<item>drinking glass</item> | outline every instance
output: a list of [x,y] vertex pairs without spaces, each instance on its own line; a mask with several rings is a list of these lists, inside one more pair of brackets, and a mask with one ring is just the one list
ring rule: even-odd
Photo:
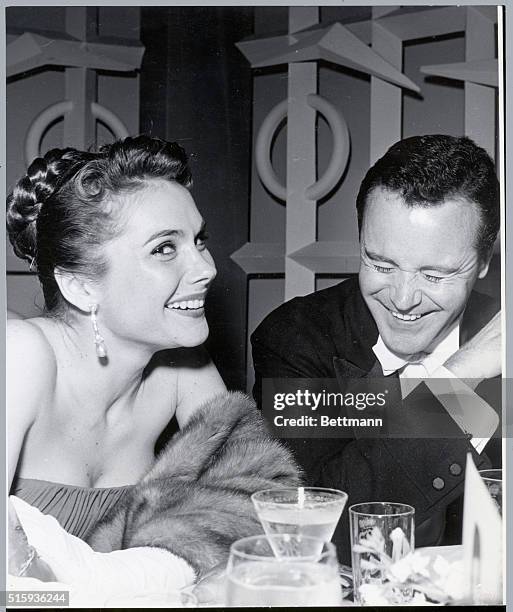
[[[337,559],[334,545],[308,536],[292,534],[266,535],[244,538],[232,544],[227,569],[226,606],[336,606],[342,603],[342,594],[339,580]],[[280,551],[278,557],[274,551]]]
[[353,505],[349,509],[351,543],[355,601],[360,604],[366,604],[366,598],[375,599],[377,593],[391,604],[407,603],[413,596],[411,587],[397,587],[392,585],[388,588],[387,566],[414,551],[414,507],[405,504],[388,502],[370,502]]
[[267,535],[271,535],[283,533],[298,534],[314,537],[322,541],[330,541],[348,498],[347,493],[334,489],[311,487],[300,487],[298,488],[284,488],[264,490],[254,493],[251,497],[258,517]]
[[491,496],[497,505],[500,515],[502,516],[502,469],[488,469],[486,470],[480,470],[479,473],[487,488]]

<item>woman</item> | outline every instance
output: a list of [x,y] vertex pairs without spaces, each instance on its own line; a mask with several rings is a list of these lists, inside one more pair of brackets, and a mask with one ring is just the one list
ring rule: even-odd
[[[103,147],[96,154],[72,149],[54,150],[35,160],[8,199],[7,222],[10,240],[17,255],[27,260],[37,272],[43,289],[46,311],[44,317],[8,321],[7,338],[9,437],[9,481],[12,494],[56,518],[69,533],[83,538],[127,501],[135,485],[153,465],[155,441],[174,414],[181,428],[204,401],[226,390],[224,383],[201,346],[209,332],[204,310],[205,297],[217,271],[207,247],[205,225],[187,188],[192,184],[185,153],[179,145],[140,135]],[[296,480],[296,470],[290,469],[284,479]]]
[[[62,484],[58,509],[51,509],[71,533],[81,536],[107,507],[119,500],[125,486],[135,484],[152,464],[155,441],[174,414],[181,427],[202,400],[226,389],[216,369],[200,349],[184,351],[183,356],[161,350],[183,347],[199,347],[209,335],[204,309],[205,297],[217,271],[207,247],[204,223],[187,188],[192,184],[184,150],[177,145],[143,137],[118,142],[92,154],[71,149],[55,150],[34,161],[9,198],[7,216],[9,236],[17,255],[27,260],[38,273],[45,299],[46,315],[23,321],[9,321],[7,332],[9,435],[9,483],[13,483],[13,492],[32,503],[55,488],[49,482]],[[86,512],[63,517],[78,503],[88,506]],[[102,488],[100,499],[95,490]]]

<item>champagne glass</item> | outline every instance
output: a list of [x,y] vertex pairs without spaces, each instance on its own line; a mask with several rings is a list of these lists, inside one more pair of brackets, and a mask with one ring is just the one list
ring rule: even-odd
[[296,488],[282,488],[265,490],[254,493],[251,497],[258,517],[267,535],[285,533],[309,536],[317,538],[321,541],[330,541],[348,498],[347,493],[334,489],[311,487],[300,487]]
[[[226,601],[227,606],[336,606],[342,603],[342,593],[339,581],[336,553],[333,544],[312,537],[295,534],[266,535],[244,538],[232,544],[227,568]],[[279,555],[274,554],[279,550]]]

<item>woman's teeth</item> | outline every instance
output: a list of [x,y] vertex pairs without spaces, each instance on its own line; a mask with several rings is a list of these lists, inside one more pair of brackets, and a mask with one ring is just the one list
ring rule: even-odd
[[390,311],[392,315],[393,316],[398,319],[406,321],[413,321],[418,319],[421,318],[422,314],[401,314],[397,312],[393,311]]
[[196,309],[203,308],[204,304],[204,300],[195,299],[197,300],[191,300],[176,302],[171,303],[167,305],[168,308],[185,310],[190,309]]

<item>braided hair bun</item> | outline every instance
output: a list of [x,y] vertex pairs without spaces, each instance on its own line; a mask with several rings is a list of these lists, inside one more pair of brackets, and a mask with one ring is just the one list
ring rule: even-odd
[[28,261],[36,268],[42,285],[46,309],[50,312],[61,311],[67,306],[55,278],[55,269],[83,275],[88,278],[101,278],[107,268],[101,247],[121,231],[120,216],[124,199],[117,196],[144,188],[151,179],[174,181],[188,189],[192,183],[187,161],[187,156],[181,145],[142,135],[124,139],[102,147],[96,152],[85,152],[71,148],[50,150],[44,157],[35,159],[29,167],[26,175],[19,180],[7,201],[7,227],[10,241],[17,256]]
[[7,202],[6,224],[10,241],[17,256],[28,261],[33,262],[37,252],[37,244],[36,221],[43,205],[50,199],[55,190],[61,186],[70,175],[91,158],[91,154],[81,152],[71,148],[65,149],[52,149],[44,157],[35,159],[30,165],[25,176],[20,179],[9,196]]

